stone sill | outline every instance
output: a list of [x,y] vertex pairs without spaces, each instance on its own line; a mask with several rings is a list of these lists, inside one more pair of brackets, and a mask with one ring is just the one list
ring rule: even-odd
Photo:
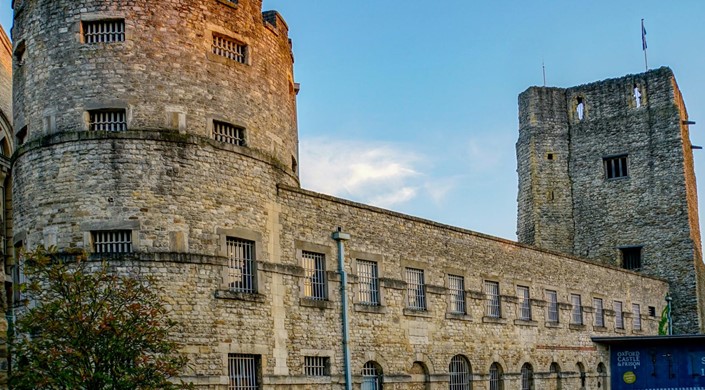
[[229,7],[236,9],[238,8],[238,5],[236,1],[235,3],[225,0],[216,0],[220,3]]
[[615,328],[615,333],[624,334],[628,333],[627,332],[625,328]]
[[387,308],[383,306],[379,305],[370,305],[357,303],[355,304],[354,305],[354,311],[358,312],[378,314],[386,314],[387,312]]
[[582,324],[569,324],[569,329],[572,330],[577,330],[582,331],[586,330],[586,325]]
[[317,300],[305,298],[301,298],[300,301],[300,306],[306,307],[310,307],[322,309],[333,309],[335,304],[331,301],[327,300]]
[[538,322],[537,321],[529,320],[515,319],[514,321],[514,325],[525,326],[529,326],[536,327],[538,326]]
[[420,317],[431,318],[433,317],[431,313],[426,310],[419,310],[407,308],[403,309],[403,315],[407,316]]
[[608,331],[607,327],[601,326],[593,326],[593,331],[598,332],[606,332]]
[[544,326],[547,328],[560,328],[561,326],[562,325],[558,322],[554,322],[546,321]]
[[482,322],[485,323],[489,323],[505,325],[507,324],[507,320],[505,318],[497,317],[493,317],[483,316],[482,318]]
[[463,313],[454,313],[450,312],[445,314],[445,319],[454,320],[458,320],[472,322],[472,318],[468,315]]
[[644,333],[643,329],[633,329],[632,332],[632,334],[638,335],[642,335]]
[[238,292],[227,290],[215,290],[215,298],[220,299],[234,300],[245,301],[251,302],[264,303],[266,296],[262,294],[254,293],[248,293]]

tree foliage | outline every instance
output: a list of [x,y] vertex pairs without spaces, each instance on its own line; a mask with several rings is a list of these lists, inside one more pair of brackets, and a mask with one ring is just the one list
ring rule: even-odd
[[117,274],[105,263],[87,262],[83,254],[61,259],[52,250],[39,249],[23,254],[25,276],[28,281],[22,288],[27,299],[16,324],[14,340],[10,341],[13,364],[10,380],[13,389],[82,389],[88,390],[167,389],[190,388],[184,384],[175,384],[169,379],[179,374],[186,364],[186,358],[177,351],[178,345],[169,334],[178,325],[169,318],[159,295],[151,280]]

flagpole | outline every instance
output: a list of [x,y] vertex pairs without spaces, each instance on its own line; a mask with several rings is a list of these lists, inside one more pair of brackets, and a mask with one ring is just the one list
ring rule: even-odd
[[644,51],[645,70],[648,71],[647,49],[646,36],[646,31],[644,25],[644,20],[642,17],[641,21],[641,25],[642,43],[643,53]]
[[546,81],[545,64],[543,60],[542,59],[542,63],[543,79],[543,86],[546,87]]

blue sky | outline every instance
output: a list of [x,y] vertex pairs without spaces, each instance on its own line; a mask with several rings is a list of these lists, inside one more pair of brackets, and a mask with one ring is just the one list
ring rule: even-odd
[[[479,2],[464,0],[427,1],[415,0],[356,1],[328,0],[264,0],[264,9],[277,9],[287,21],[294,44],[296,82],[302,83],[298,101],[301,152],[300,161],[302,187],[506,238],[515,239],[517,183],[515,149],[517,134],[517,95],[530,86],[543,84],[541,64],[545,62],[548,86],[567,87],[645,70],[640,33],[640,18],[646,21],[649,67],[669,66],[673,69],[685,99],[691,119],[699,123],[691,127],[693,144],[705,146],[705,52],[702,48],[705,41],[705,1],[529,1]],[[695,151],[702,214],[705,210],[705,151]],[[0,0],[0,22],[7,30],[11,22],[10,0]]]

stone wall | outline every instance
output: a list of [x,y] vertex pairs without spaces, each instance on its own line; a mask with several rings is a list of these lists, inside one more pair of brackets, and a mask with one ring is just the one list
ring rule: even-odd
[[6,121],[12,124],[12,44],[9,38],[1,26],[0,28],[0,115],[4,116]]
[[[674,302],[674,328],[679,333],[699,332],[703,323],[702,309],[698,304],[697,272],[702,268],[695,182],[685,108],[670,68],[662,68],[641,74],[564,89],[534,87],[523,93],[520,99],[520,139],[517,146],[520,188],[518,221],[519,241],[525,242],[619,266],[624,265],[620,248],[641,247],[641,272],[670,280]],[[608,180],[605,173],[605,157],[627,155],[628,176]],[[529,199],[525,193],[539,194],[553,189],[559,187],[562,193],[550,202],[539,196]],[[583,119],[578,118],[577,105],[583,102]],[[558,157],[551,161],[544,156],[549,153],[556,153]],[[636,87],[639,91],[639,105],[633,91]]]

